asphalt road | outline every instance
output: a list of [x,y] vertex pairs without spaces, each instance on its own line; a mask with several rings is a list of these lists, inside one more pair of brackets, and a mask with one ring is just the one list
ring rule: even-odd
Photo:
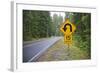
[[54,37],[50,38],[43,40],[37,42],[37,41],[33,43],[26,45],[23,46],[23,62],[35,62],[47,49],[59,40],[60,40],[61,37]]

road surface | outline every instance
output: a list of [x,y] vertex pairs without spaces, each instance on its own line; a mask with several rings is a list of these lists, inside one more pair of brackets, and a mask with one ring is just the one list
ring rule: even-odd
[[36,42],[26,45],[23,46],[23,62],[35,62],[43,53],[44,52],[51,46],[59,40],[62,38],[60,37],[53,37],[51,38],[50,38]]

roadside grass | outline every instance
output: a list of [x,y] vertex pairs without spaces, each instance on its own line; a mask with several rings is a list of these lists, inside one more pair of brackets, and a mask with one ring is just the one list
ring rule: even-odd
[[89,53],[90,54],[87,50],[82,50],[74,44],[76,44],[76,42],[74,39],[72,46],[71,46],[68,48],[67,44],[64,44],[63,38],[61,39],[48,49],[37,61],[37,62],[41,61],[39,62],[44,61],[58,61],[71,60],[81,60],[90,59]]
[[[60,40],[48,49],[38,60],[39,61],[55,61],[53,60],[57,61],[59,60],[63,60],[67,59],[67,53],[66,53],[68,49],[67,50],[67,45],[63,44],[62,45],[63,41],[62,39]],[[66,47],[66,51],[65,49]]]

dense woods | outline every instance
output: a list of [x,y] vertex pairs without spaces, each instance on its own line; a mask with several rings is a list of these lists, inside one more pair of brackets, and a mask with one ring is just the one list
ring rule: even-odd
[[24,10],[23,13],[23,28],[24,26],[23,31],[23,39],[26,40],[31,40],[33,38],[39,38],[51,36],[51,31],[52,33],[51,29],[51,25],[50,27],[51,22],[50,13],[45,11],[33,11],[29,10],[31,11],[27,10]]
[[50,16],[50,12],[48,11],[37,11],[27,10],[23,10],[23,40],[25,41],[34,39],[43,38],[54,36],[58,36],[62,34],[61,33],[59,29],[60,26],[63,21],[63,17],[60,15],[54,14],[53,17]]

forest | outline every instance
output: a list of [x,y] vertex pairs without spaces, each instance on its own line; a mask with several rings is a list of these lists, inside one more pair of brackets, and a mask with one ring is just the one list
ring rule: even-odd
[[27,10],[23,10],[23,39],[24,41],[28,41],[33,39],[44,38],[53,36],[57,36],[61,35],[61,33],[59,29],[60,25],[63,21],[63,19],[61,15],[58,16],[57,14],[54,14],[52,18],[50,15],[50,12],[48,11],[37,11]]

